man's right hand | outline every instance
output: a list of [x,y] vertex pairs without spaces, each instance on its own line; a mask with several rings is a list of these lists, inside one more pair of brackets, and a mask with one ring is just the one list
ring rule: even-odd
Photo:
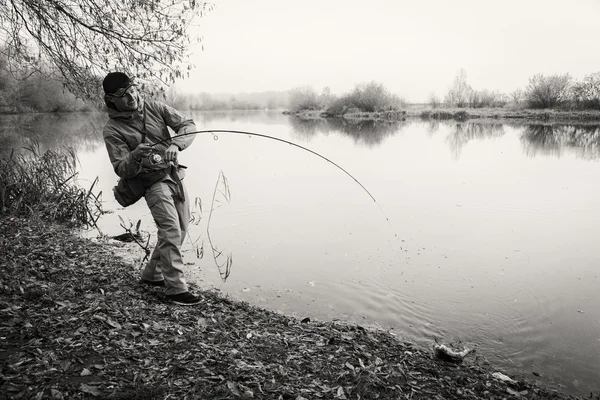
[[146,143],[140,143],[131,153],[134,159],[138,162],[139,162],[145,157],[146,157],[152,153],[152,148],[150,144]]

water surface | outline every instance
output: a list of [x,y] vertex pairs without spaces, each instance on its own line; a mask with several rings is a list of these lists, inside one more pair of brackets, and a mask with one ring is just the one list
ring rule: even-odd
[[[335,319],[383,328],[429,348],[435,339],[444,342],[463,342],[506,374],[518,374],[581,396],[600,389],[600,283],[598,239],[600,222],[600,127],[590,126],[512,125],[422,121],[391,123],[327,121],[303,121],[274,112],[193,114],[199,129],[247,130],[288,140],[319,153],[343,167],[369,191],[376,203],[354,180],[332,164],[297,147],[257,137],[229,134],[199,135],[192,146],[181,154],[181,163],[188,166],[187,186],[191,197],[200,199],[202,209],[195,207],[196,220],[185,247],[190,279],[203,287],[216,287],[233,297],[271,309],[313,319]],[[112,198],[111,189],[116,180],[101,140],[102,117],[70,115],[64,120],[56,116],[39,116],[24,125],[0,118],[2,126],[27,126],[11,144],[43,132],[40,142],[45,146],[76,145],[81,164],[80,184],[86,185],[98,176],[106,209],[115,211],[103,217],[100,226],[105,234],[122,234],[117,217],[133,221],[142,218],[142,228],[153,232],[153,224],[143,201],[123,211]],[[204,250],[202,259],[195,258],[198,249]]]

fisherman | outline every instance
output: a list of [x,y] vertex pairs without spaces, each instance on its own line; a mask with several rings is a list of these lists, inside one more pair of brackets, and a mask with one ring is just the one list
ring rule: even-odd
[[166,297],[172,302],[179,305],[196,305],[201,301],[198,297],[189,292],[184,276],[181,246],[186,235],[190,219],[189,199],[183,181],[185,174],[184,167],[178,164],[178,155],[193,142],[195,135],[186,135],[170,139],[169,126],[178,135],[197,130],[193,121],[176,110],[161,102],[143,98],[136,88],[134,81],[124,72],[111,72],[103,79],[104,98],[108,113],[109,119],[103,130],[104,141],[114,170],[128,188],[140,187],[143,195],[158,228],[156,245],[149,260],[141,274],[141,282],[153,286],[164,286]]

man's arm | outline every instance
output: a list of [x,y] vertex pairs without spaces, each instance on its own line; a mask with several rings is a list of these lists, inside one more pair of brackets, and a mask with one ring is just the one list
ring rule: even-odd
[[119,134],[111,130],[111,131],[104,131],[104,139],[111,163],[115,172],[119,177],[127,179],[132,178],[139,174],[142,169],[142,165],[140,157],[136,160],[134,156],[134,152],[130,151],[127,144]]
[[195,134],[180,136],[185,133],[197,130],[193,120],[185,116],[177,110],[163,103],[159,103],[161,113],[166,124],[176,132],[176,135],[170,143],[178,147],[180,151],[185,149],[191,145],[196,136]]

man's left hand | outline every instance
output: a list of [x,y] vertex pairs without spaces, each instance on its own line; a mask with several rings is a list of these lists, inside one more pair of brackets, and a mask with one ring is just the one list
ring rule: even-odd
[[170,161],[176,163],[178,158],[179,150],[178,146],[172,144],[166,149],[165,154],[165,161],[169,162]]

